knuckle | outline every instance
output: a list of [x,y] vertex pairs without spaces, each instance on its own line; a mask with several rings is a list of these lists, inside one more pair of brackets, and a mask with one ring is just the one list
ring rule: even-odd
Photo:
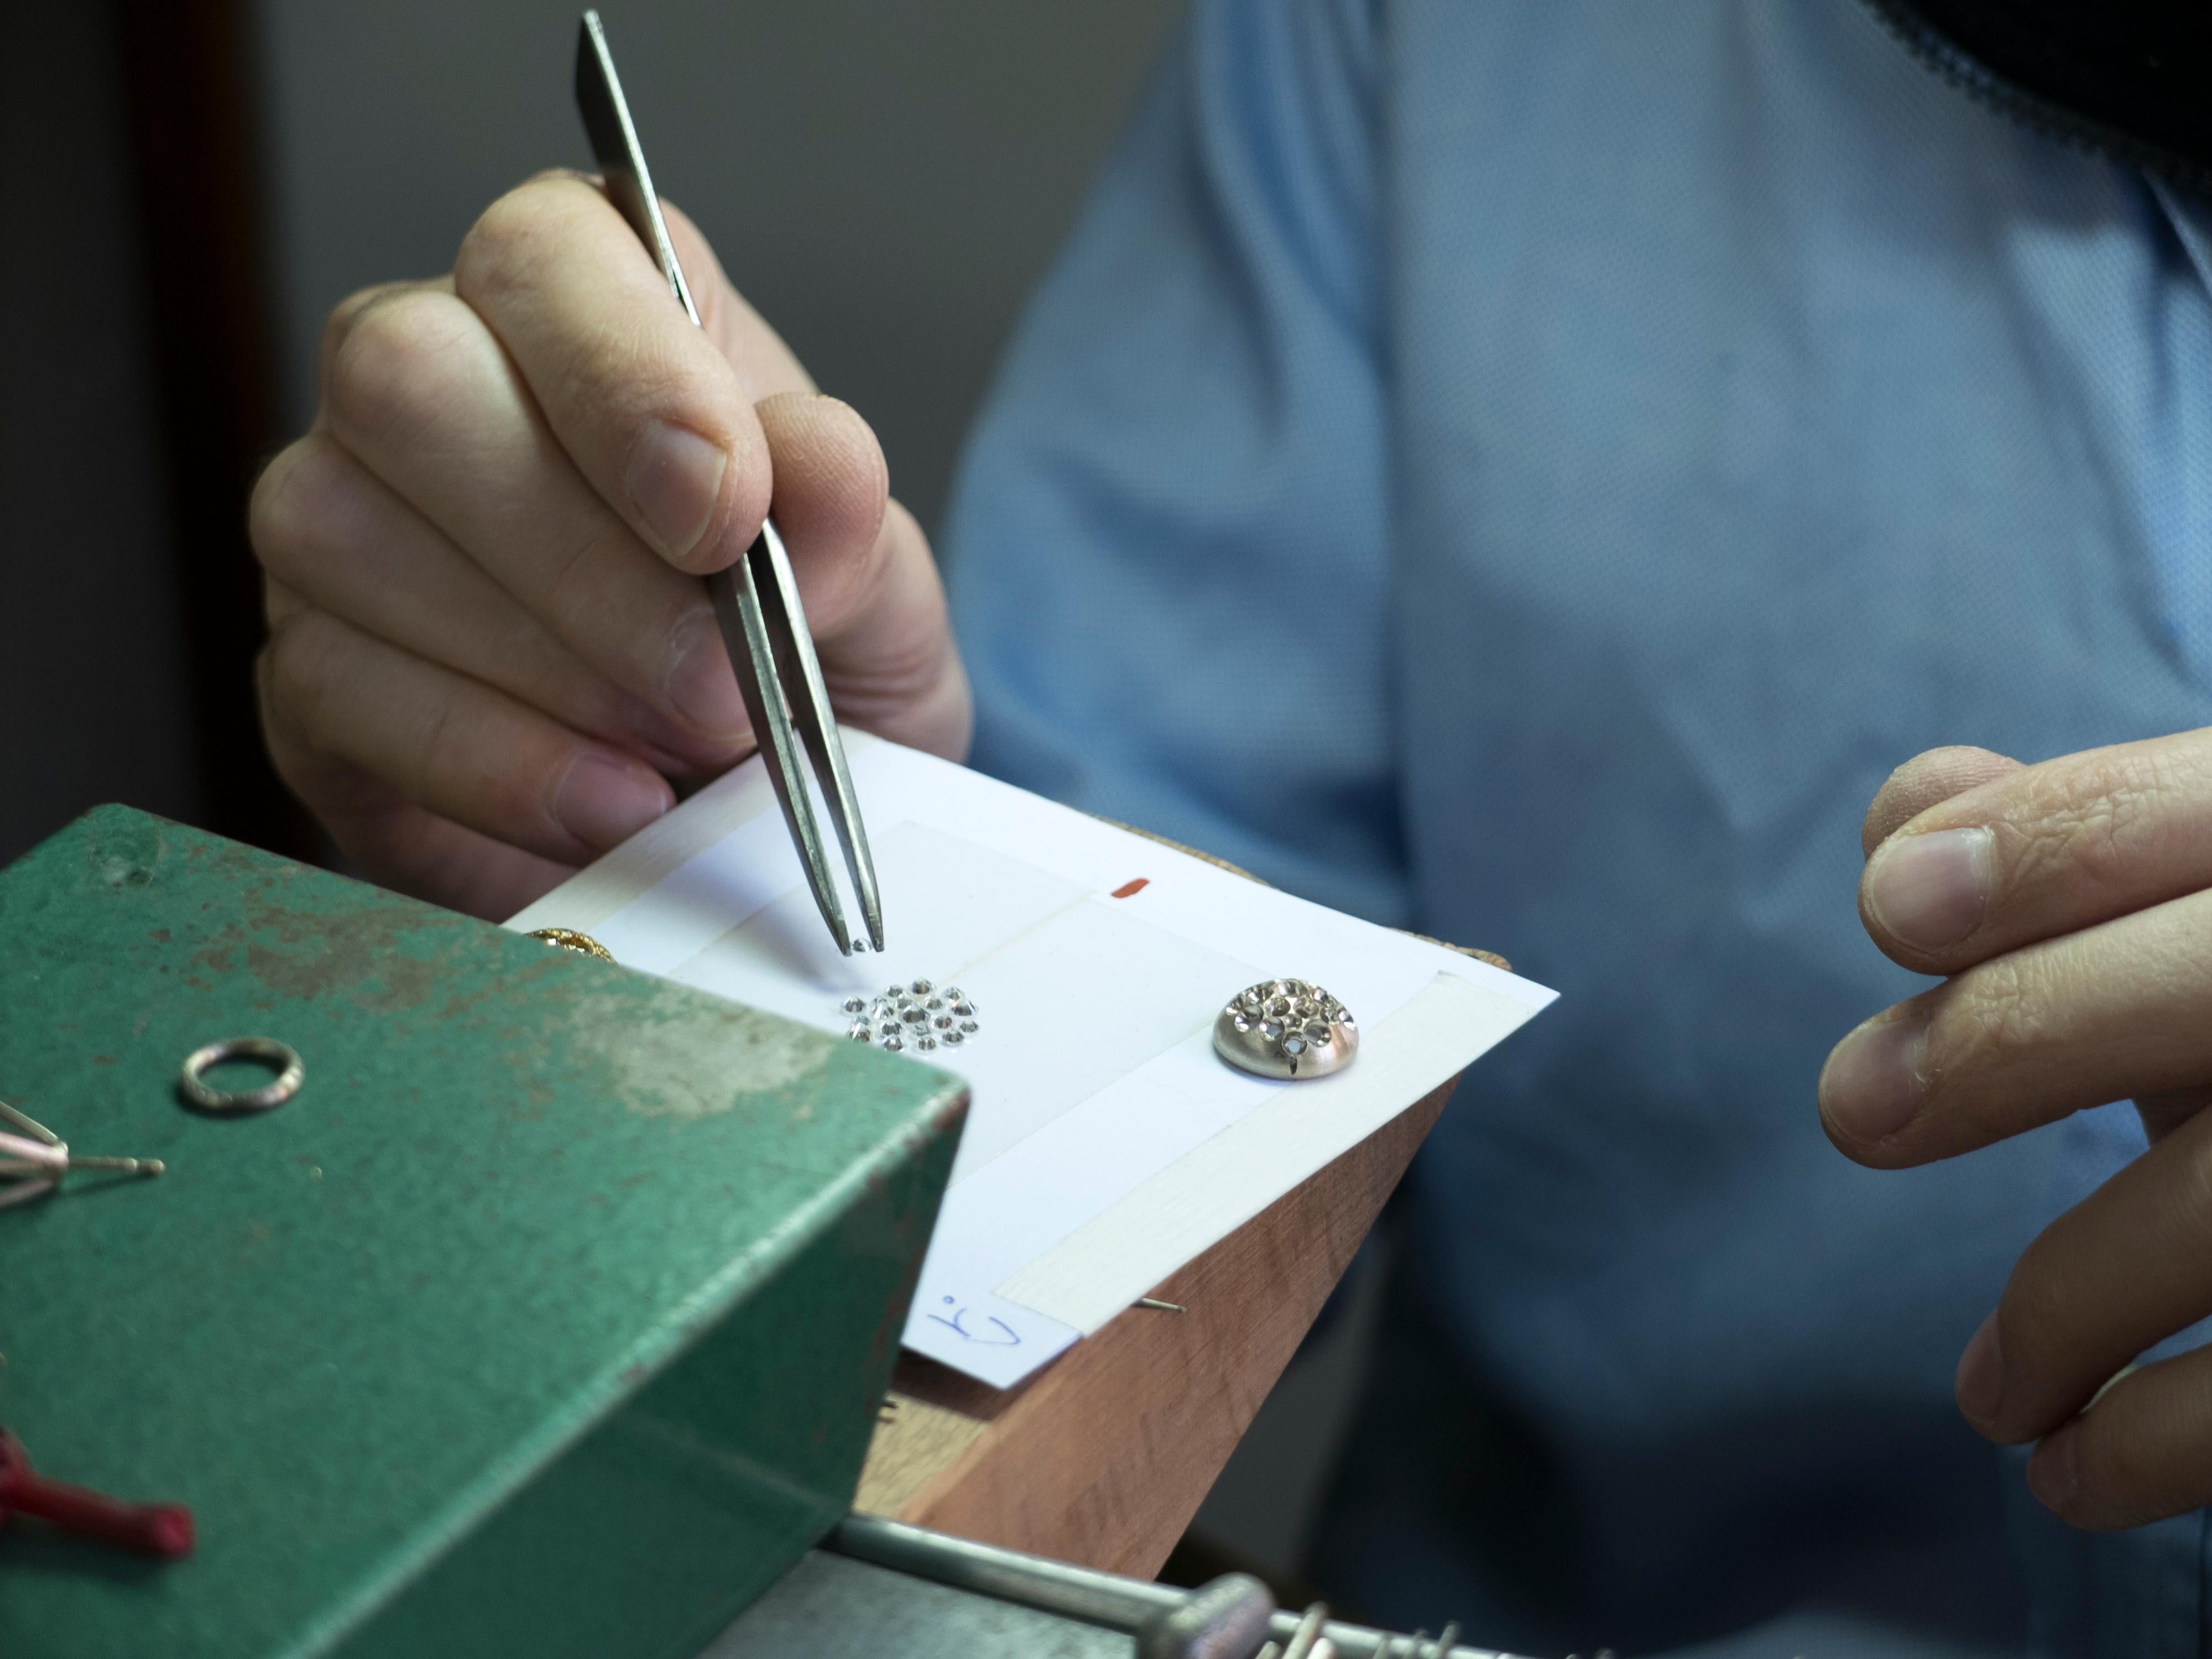
[[328,538],[331,518],[337,507],[334,495],[338,483],[337,471],[320,443],[312,437],[295,442],[272,459],[256,480],[248,504],[249,540],[264,570],[275,578],[295,577],[312,562],[316,548]]
[[2012,829],[2019,840],[2010,860],[2018,881],[2095,889],[2123,887],[2160,827],[2166,801],[2180,781],[2162,753],[2148,747],[2105,755],[2087,771],[2058,770],[2029,783],[2026,812]]
[[404,284],[385,283],[363,288],[347,296],[334,307],[325,321],[319,343],[318,360],[321,380],[327,386],[330,367],[362,317]]
[[328,678],[326,659],[313,612],[303,612],[275,624],[259,656],[258,668],[266,725],[286,730],[304,743],[313,744]]
[[422,423],[452,361],[460,319],[453,303],[434,289],[410,289],[387,295],[360,313],[331,359],[325,396],[333,423],[339,432],[383,439]]
[[363,706],[358,638],[347,625],[309,605],[275,623],[262,655],[261,675],[264,703],[271,725],[281,728],[309,756],[322,760],[347,754],[358,733]]
[[288,446],[264,466],[256,479],[249,498],[247,515],[249,541],[264,568],[275,572],[296,546],[303,528],[295,485],[306,445],[304,441]]
[[566,191],[591,187],[572,171],[552,169],[542,172],[493,202],[465,233],[456,258],[453,275],[457,291],[469,296],[491,295],[511,289],[539,262],[547,248],[559,246],[553,210]]
[[289,619],[305,607],[305,602],[297,591],[272,577],[264,577],[263,615],[265,627],[272,628]]
[[322,669],[325,645],[315,613],[304,611],[274,625],[262,654],[264,680],[273,698],[286,706],[296,708],[312,700],[325,678]]
[[1983,1072],[2025,1050],[2033,1050],[2050,1038],[2054,1018],[2039,965],[2017,951],[1990,959],[1945,985],[1937,994],[1929,1043],[1931,1081],[1939,1085],[1948,1074]]

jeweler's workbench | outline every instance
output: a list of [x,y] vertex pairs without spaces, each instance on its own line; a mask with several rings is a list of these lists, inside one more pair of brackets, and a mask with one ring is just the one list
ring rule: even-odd
[[[120,808],[106,808],[0,872],[0,1094],[70,1141],[165,1163],[158,1179],[82,1174],[0,1214],[0,1419],[52,1476],[192,1509],[198,1547],[182,1560],[138,1559],[27,1521],[0,1530],[0,1653],[684,1655],[693,1652],[848,1651],[775,1634],[834,1608],[939,1608],[950,1631],[1021,1620],[892,1580],[913,1571],[808,1553],[848,1508],[1146,1580],[1168,1553],[1368,1230],[1449,1092],[1424,1098],[1155,1289],[1183,1312],[1132,1309],[1016,1390],[997,1391],[894,1351],[959,1127],[963,1090],[946,1074]],[[271,1110],[217,1117],[190,1105],[177,1066],[208,1042],[252,1033],[282,1041],[304,1060],[304,1081]],[[1020,1650],[1089,1653],[1094,1623]]]
[[[156,1563],[25,1521],[0,1530],[0,1653],[18,1656],[531,1653],[662,1656],[702,1646],[848,1508],[957,1138],[965,1094],[957,1079],[123,808],[103,808],[0,872],[0,1093],[65,1140],[163,1160],[159,1178],[70,1176],[60,1190],[0,1212],[0,1419],[47,1477],[191,1509],[198,1545],[186,1559]],[[179,1063],[206,1042],[249,1033],[282,1040],[303,1058],[304,1083],[276,1109],[227,1118],[191,1109],[178,1089]]]

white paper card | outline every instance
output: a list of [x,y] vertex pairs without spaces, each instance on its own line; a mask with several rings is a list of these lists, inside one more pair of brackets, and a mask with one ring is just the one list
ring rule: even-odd
[[[1449,949],[1337,914],[962,768],[862,734],[846,733],[852,774],[868,825],[885,915],[886,951],[841,957],[823,925],[758,760],[748,762],[510,921],[512,929],[564,926],[592,933],[623,963],[829,1030],[847,1029],[842,1001],[919,978],[959,985],[975,1004],[981,1030],[965,1046],[915,1055],[969,1081],[971,1109],[904,1337],[906,1346],[1000,1388],[1012,1385],[1476,1058],[1552,1000],[1552,992]],[[1246,984],[1280,975],[1321,981],[1360,1019],[1361,1054],[1330,1079],[1279,1085],[1234,1071],[1212,1052],[1211,1025],[1222,1004]]]

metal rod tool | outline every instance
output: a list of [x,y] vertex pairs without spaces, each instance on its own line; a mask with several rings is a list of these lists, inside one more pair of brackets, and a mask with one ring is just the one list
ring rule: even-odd
[[[836,1553],[947,1585],[1109,1629],[1138,1633],[1188,1605],[1197,1593],[1050,1559],[857,1512],[845,1516],[822,1541],[822,1547]],[[1308,1638],[1310,1648],[1326,1639],[1338,1659],[1510,1659],[1510,1656],[1457,1645],[1455,1625],[1437,1641],[1326,1620],[1326,1609]],[[1295,1641],[1306,1616],[1277,1610],[1267,1620],[1266,1633],[1279,1644]]]

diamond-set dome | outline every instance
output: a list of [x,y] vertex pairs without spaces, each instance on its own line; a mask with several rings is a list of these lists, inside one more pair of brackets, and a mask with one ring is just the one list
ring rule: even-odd
[[1213,1042],[1217,1052],[1231,1065],[1261,1076],[1281,1079],[1301,1079],[1330,1073],[1348,1064],[1358,1049],[1358,1034],[1355,1021],[1343,1004],[1317,984],[1298,979],[1275,979],[1247,988],[1228,1003],[1216,1020]]

